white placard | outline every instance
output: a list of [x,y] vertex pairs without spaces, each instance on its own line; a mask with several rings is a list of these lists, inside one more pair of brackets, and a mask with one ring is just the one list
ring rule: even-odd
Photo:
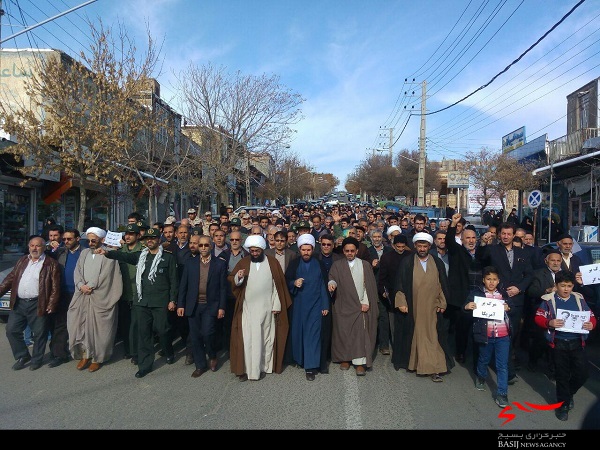
[[557,309],[557,314],[556,318],[561,319],[565,321],[564,326],[555,330],[559,331],[584,334],[589,334],[588,330],[583,329],[583,323],[590,321],[590,311],[574,311],[559,309]]
[[120,232],[116,232],[108,231],[106,236],[104,240],[104,245],[121,248],[121,245],[122,233]]
[[583,285],[589,285],[596,284],[600,283],[600,264],[591,264],[585,265],[580,266],[580,271],[582,275]]
[[474,297],[474,301],[476,304],[476,309],[473,310],[473,317],[476,317],[493,320],[504,320],[504,300],[502,300],[484,297],[478,297]]

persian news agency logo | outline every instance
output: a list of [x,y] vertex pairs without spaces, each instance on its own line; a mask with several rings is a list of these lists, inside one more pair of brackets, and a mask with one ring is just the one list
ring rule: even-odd
[[[527,402],[523,402],[526,406],[518,402],[511,402],[517,409],[529,413],[536,411],[548,411],[557,409],[561,407],[564,402],[555,403],[555,404],[540,405]],[[497,418],[503,419],[507,419],[500,425],[504,425],[511,421],[516,417],[515,413],[508,412],[514,408],[510,404],[501,410]]]

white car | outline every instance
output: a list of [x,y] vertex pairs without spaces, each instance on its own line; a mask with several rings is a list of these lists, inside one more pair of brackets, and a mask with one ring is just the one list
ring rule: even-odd
[[273,212],[275,211],[279,211],[279,208],[274,207],[254,206],[241,206],[236,209],[233,212],[234,215],[239,216],[242,210],[246,211],[244,212],[251,213],[249,212],[255,210],[257,214],[257,216],[260,211],[269,211]]

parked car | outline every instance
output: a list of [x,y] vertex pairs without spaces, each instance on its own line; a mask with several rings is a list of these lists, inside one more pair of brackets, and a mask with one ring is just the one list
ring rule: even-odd
[[246,213],[250,213],[252,211],[256,211],[257,215],[260,211],[279,211],[279,208],[274,207],[256,206],[241,206],[236,209],[232,212],[236,215],[239,215],[243,209]]

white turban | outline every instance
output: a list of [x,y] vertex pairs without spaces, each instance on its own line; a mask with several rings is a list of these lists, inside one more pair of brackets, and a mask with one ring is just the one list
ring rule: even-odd
[[248,250],[252,247],[258,247],[264,250],[266,247],[266,242],[264,238],[262,236],[258,235],[249,235],[245,240],[244,245],[244,249]]
[[392,232],[397,231],[402,232],[402,230],[399,226],[395,225],[391,226],[387,229],[387,235],[390,236]]
[[314,249],[315,245],[315,239],[313,235],[309,233],[307,233],[300,235],[297,239],[297,245],[299,249],[302,245],[310,244]]
[[106,231],[98,227],[92,227],[88,228],[85,234],[93,234],[97,236],[98,238],[102,239],[106,237]]
[[423,232],[419,232],[414,235],[413,239],[413,243],[415,243],[418,241],[426,241],[430,244],[433,244],[433,237],[428,233]]

